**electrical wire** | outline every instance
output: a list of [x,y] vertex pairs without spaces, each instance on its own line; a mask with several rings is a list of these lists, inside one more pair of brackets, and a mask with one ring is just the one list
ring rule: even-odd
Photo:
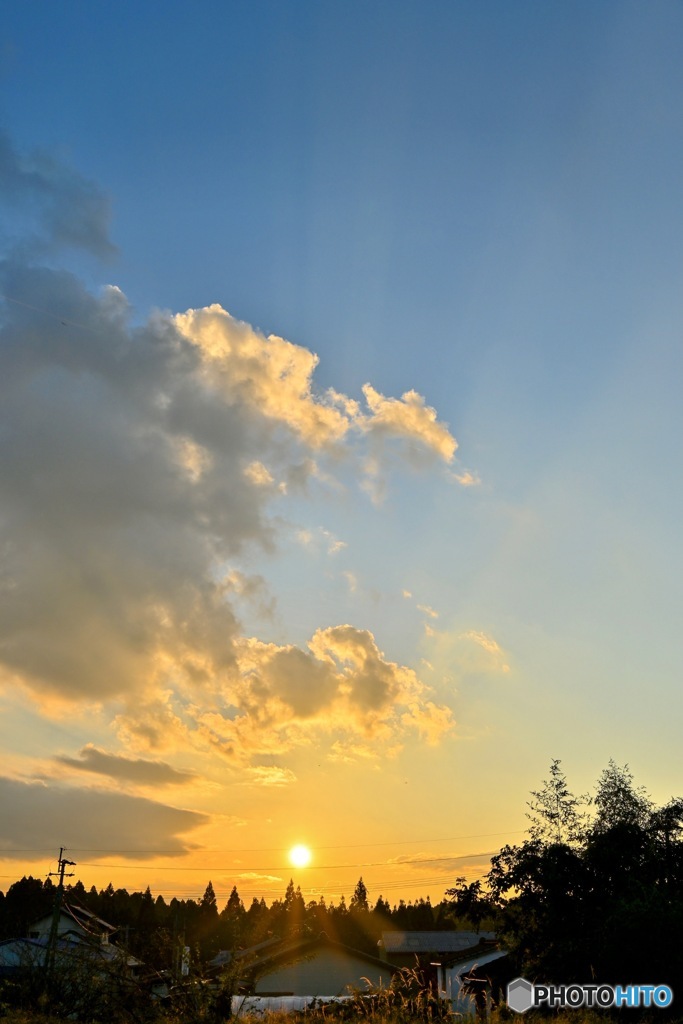
[[[242,871],[290,871],[295,870],[294,865],[251,866],[235,865],[223,866],[219,865],[181,866],[168,865],[154,866],[153,870],[166,871],[201,872],[212,871],[234,872],[238,869]],[[449,860],[449,861],[492,856],[500,851],[496,850],[457,855],[443,855],[431,858],[423,858],[417,861],[405,861],[395,862],[397,867],[411,863],[416,866]],[[387,867],[391,865],[386,861],[378,862],[359,862],[348,864],[308,864],[304,870],[335,870],[354,869],[372,867]],[[144,868],[150,869],[150,864],[101,864],[85,861],[81,861],[78,866],[95,868],[137,870]]]
[[92,327],[66,318],[47,309],[30,304],[17,299],[10,296],[2,292],[2,298],[11,303],[33,311],[38,312],[55,320],[65,326],[73,326],[94,333],[99,333]]
[[[383,846],[417,845],[426,843],[455,842],[478,838],[487,838],[508,835],[522,834],[526,829],[500,831],[499,832],[464,835],[426,839],[413,839],[353,844],[315,845],[316,851],[325,850],[369,848]],[[179,851],[136,849],[112,849],[73,847],[68,847],[71,853],[96,853],[121,854],[132,853],[177,856]],[[257,853],[280,852],[284,850],[282,846],[266,848],[221,848],[205,849],[203,853]]]

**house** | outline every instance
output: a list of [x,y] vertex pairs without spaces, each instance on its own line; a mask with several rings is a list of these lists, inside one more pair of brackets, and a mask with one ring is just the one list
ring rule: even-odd
[[29,971],[44,967],[47,949],[46,943],[34,939],[20,938],[0,941],[0,978],[10,978],[22,971]]
[[485,992],[490,992],[493,986],[486,972],[486,966],[506,956],[506,951],[499,948],[494,932],[440,931],[396,931],[383,931],[378,944],[380,957],[397,967],[420,967],[441,997],[450,1000],[454,1012],[466,1014],[475,1013],[475,997],[464,989],[477,989],[477,983],[466,985],[464,980],[475,973],[478,981]]
[[[113,973],[122,974],[132,978],[137,975],[141,962],[112,944],[94,944],[69,936],[60,936],[57,941],[54,954],[55,969],[65,972],[79,969],[79,965],[87,964],[88,972],[109,975]],[[19,973],[45,969],[48,953],[48,938],[42,937],[10,939],[0,942],[0,977],[10,977]]]
[[[57,928],[57,938],[70,937],[78,941],[98,942],[105,945],[109,943],[111,936],[117,931],[116,927],[101,919],[91,912],[75,903],[68,903],[64,902],[60,909]],[[44,916],[31,924],[28,937],[40,941],[48,941],[52,932],[53,922],[53,913]]]
[[[74,970],[78,964],[87,962],[90,973],[95,969],[97,973],[105,974],[120,973],[133,978],[142,966],[141,962],[110,942],[111,935],[118,929],[75,903],[63,903],[58,916],[54,952],[54,965],[62,971]],[[27,937],[11,939],[0,942],[0,976],[9,976],[36,969],[43,969],[46,965],[54,918],[50,913],[31,923]]]
[[258,954],[260,957],[265,949],[273,949],[278,948],[283,945],[284,940],[279,937],[271,937],[247,948],[234,951],[228,950],[220,950],[209,963],[209,973],[215,975],[235,961],[240,959],[252,961]]
[[501,965],[508,960],[507,950],[491,948],[487,951],[481,951],[464,959],[462,954],[455,954],[451,957],[446,957],[443,962],[437,969],[439,992],[442,997],[449,1000],[453,1011],[465,1015],[474,1014],[478,1009],[477,1003],[479,999],[483,1000],[483,1005],[499,1002],[501,986],[500,975]]
[[369,985],[375,987],[388,986],[395,971],[392,965],[374,956],[347,946],[322,933],[316,937],[306,936],[291,940],[270,940],[250,949],[240,951],[229,961],[222,953],[212,962],[216,967],[227,962],[242,963],[239,986],[243,993],[263,997],[286,997],[328,998],[346,995],[353,989],[365,990]]
[[451,955],[471,950],[482,949],[495,942],[495,935],[491,932],[478,933],[466,931],[412,931],[393,930],[382,932],[378,945],[379,957],[398,967],[415,967],[416,961],[424,967]]

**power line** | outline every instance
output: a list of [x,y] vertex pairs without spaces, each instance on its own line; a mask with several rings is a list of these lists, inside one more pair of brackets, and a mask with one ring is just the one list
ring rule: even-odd
[[[382,895],[406,888],[437,891],[452,884],[454,877],[450,873],[430,876],[418,879],[408,878],[381,880],[368,879],[366,883],[367,888]],[[339,881],[325,883],[318,886],[301,886],[303,898],[315,899],[321,896],[332,897],[348,893],[352,888],[352,884]],[[284,890],[284,878],[279,886],[272,883],[257,888],[237,886],[241,898],[259,897],[280,898]],[[201,898],[203,886],[166,889],[163,894],[166,901],[175,898],[183,900]],[[217,900],[227,899],[233,888],[214,887]]]
[[[290,872],[297,869],[292,865],[249,866],[239,865],[220,866],[222,865],[180,866],[169,865],[151,866],[147,863],[137,864],[101,864],[84,861],[79,861],[81,865],[93,868],[135,870],[145,868],[149,870],[162,871],[200,872],[215,871],[231,872],[240,871],[281,871]],[[480,857],[489,857],[499,852],[499,850],[456,855],[444,854],[436,857],[424,858],[414,861],[405,861],[395,862],[396,867],[408,864],[416,866],[438,862],[445,860],[462,860]],[[380,862],[359,862],[348,864],[308,864],[304,870],[338,870],[374,867],[390,867],[392,862],[382,861]]]
[[[368,889],[382,893],[403,887],[413,887],[418,886],[423,889],[430,885],[435,887],[452,883],[454,877],[450,874],[441,874],[418,879],[410,878],[377,881],[371,878],[365,883]],[[330,882],[316,886],[301,886],[302,894],[311,898],[328,893],[338,893],[349,889],[351,883]],[[268,896],[282,892],[283,878],[280,886],[276,886],[272,883],[268,886],[256,888],[236,886],[241,896],[248,896],[264,894]],[[191,898],[196,893],[201,895],[201,888],[197,887],[187,888],[173,888],[173,895],[184,898]],[[232,888],[213,887],[217,899],[227,898],[232,893]]]
[[[462,841],[477,838],[487,838],[505,835],[514,835],[524,833],[526,829],[499,831],[498,832],[422,839],[397,840],[355,844],[315,845],[315,850],[358,849],[385,846],[414,845],[430,843]],[[98,853],[121,854],[133,853],[178,856],[180,851],[139,849],[74,848],[72,852],[85,853]],[[202,853],[257,853],[280,852],[284,850],[282,846],[266,848],[218,848],[206,849]]]
[[9,302],[22,307],[42,314],[56,320],[65,326],[74,326],[93,333],[101,333],[92,327],[66,318],[47,309],[27,303],[12,297],[2,292],[3,298]]
[[7,854],[24,853],[29,853],[33,852],[40,853],[52,853],[53,848],[16,848],[12,847],[11,849],[0,849],[0,860]]

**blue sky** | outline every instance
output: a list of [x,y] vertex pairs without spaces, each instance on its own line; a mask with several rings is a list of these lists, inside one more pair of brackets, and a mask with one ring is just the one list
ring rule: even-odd
[[[422,733],[379,750],[369,719],[346,747],[322,718],[319,732],[258,752],[273,787],[248,759],[223,771],[197,740],[202,690],[175,696],[195,724],[176,749],[146,748],[125,722],[138,654],[115,648],[131,680],[97,695],[97,718],[88,717],[86,681],[78,693],[5,665],[5,729],[12,784],[32,785],[49,774],[46,757],[72,757],[88,744],[122,758],[157,759],[197,773],[197,781],[168,804],[211,817],[202,849],[223,840],[215,803],[236,803],[260,845],[257,820],[293,822],[313,846],[344,828],[312,810],[333,791],[341,808],[370,770],[382,806],[396,807],[407,783],[417,795],[416,864],[424,839],[524,828],[524,801],[553,757],[561,757],[577,789],[588,789],[610,757],[626,762],[661,801],[683,788],[676,752],[681,718],[681,435],[683,214],[682,9],[676,3],[302,3],[22,4],[3,15],[0,118],[17,166],[36,169],[40,150],[52,160],[44,181],[61,181],[60,202],[91,196],[84,217],[110,214],[108,247],[44,244],[39,254],[16,244],[41,230],[45,192],[6,195],[5,326],[22,338],[64,317],[111,347],[85,295],[114,284],[128,297],[127,330],[146,333],[152,309],[163,318],[218,303],[238,320],[318,355],[312,391],[319,398],[330,388],[360,403],[367,382],[385,399],[416,391],[459,445],[453,459],[427,426],[381,419],[409,409],[383,404],[372,422],[351,417],[342,452],[279,411],[281,430],[298,432],[296,443],[255,426],[254,409],[230,391],[231,452],[211,449],[213,461],[247,453],[274,475],[267,501],[224,483],[229,518],[211,572],[235,570],[225,616],[241,672],[249,674],[246,639],[305,652],[316,631],[348,624],[372,637],[385,661],[418,674],[420,715],[429,699],[458,723],[430,746]],[[45,415],[65,444],[97,416],[101,392],[61,391],[51,376]],[[101,452],[111,452],[121,408],[142,416],[135,389],[158,385],[147,361],[103,415]],[[93,495],[95,457],[73,445],[49,494],[59,509],[73,480]],[[136,583],[134,551],[144,543],[143,490],[123,559],[130,573],[111,583],[121,602]],[[60,761],[60,794],[111,785],[111,775],[70,774]],[[38,263],[81,282],[62,309],[59,288],[35,276]],[[452,779],[454,828],[444,822],[433,779]],[[370,828],[372,842],[403,838],[399,811]],[[294,467],[321,455],[304,491],[294,488]],[[186,471],[201,475],[202,446],[182,449]],[[51,529],[45,559],[64,557],[66,540]],[[92,498],[77,510],[89,529],[103,513]],[[213,371],[203,320],[192,336]],[[9,437],[28,437],[19,402]],[[14,608],[8,598],[6,642],[13,651]],[[461,791],[473,773],[479,781],[476,801]],[[83,576],[105,570],[80,553]],[[98,316],[119,308],[111,291]],[[46,612],[44,643],[58,628]],[[153,795],[131,781],[130,798]],[[273,398],[266,374],[260,402]],[[6,542],[24,551],[9,527]],[[332,754],[323,782],[316,772]]]

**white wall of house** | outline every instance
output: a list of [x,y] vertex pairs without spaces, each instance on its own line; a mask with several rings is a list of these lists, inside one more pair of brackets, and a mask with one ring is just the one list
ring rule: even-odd
[[43,966],[45,959],[46,951],[45,947],[22,939],[17,939],[0,942],[0,968],[33,968]]
[[329,996],[345,994],[351,985],[365,991],[367,984],[363,979],[367,978],[372,986],[389,986],[392,976],[390,970],[382,968],[363,958],[350,955],[341,950],[323,948],[302,959],[286,964],[278,965],[260,976],[255,986],[255,994],[287,994],[295,996]]
[[497,950],[448,967],[441,967],[437,968],[439,982],[440,994],[450,1001],[454,1012],[469,1015],[475,1013],[475,1006],[472,997],[462,992],[462,977],[476,966],[483,966],[505,955],[504,951]]
[[[74,918],[67,914],[62,912],[59,917],[57,933],[59,936],[69,933],[85,938],[89,934]],[[29,933],[29,937],[41,940],[45,940],[49,939],[51,932],[53,920],[53,916],[50,914],[31,924]]]

